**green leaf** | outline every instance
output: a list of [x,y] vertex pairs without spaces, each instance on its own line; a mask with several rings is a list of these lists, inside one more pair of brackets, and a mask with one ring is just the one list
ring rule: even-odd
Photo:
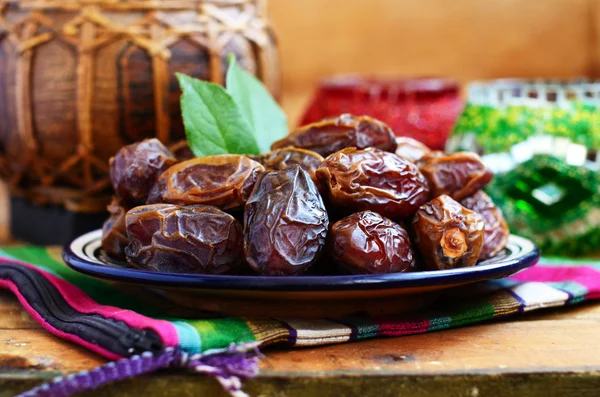
[[226,79],[226,86],[227,91],[232,97],[238,106],[241,113],[253,130],[261,153],[270,151],[271,144],[276,141],[284,137],[288,134],[286,115],[262,83],[254,76],[238,66],[234,56],[230,56],[230,61]]
[[181,109],[188,142],[191,150],[198,157],[219,154],[259,154],[259,149],[251,128],[240,112],[232,97],[220,86],[177,73],[177,77],[183,93],[181,100]]

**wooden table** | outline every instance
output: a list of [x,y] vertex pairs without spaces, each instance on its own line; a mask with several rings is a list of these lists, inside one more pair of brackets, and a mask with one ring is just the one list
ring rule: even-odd
[[[358,396],[461,397],[550,396],[573,397],[600,396],[600,304],[588,304],[564,310],[554,310],[522,316],[516,321],[497,322],[427,334],[289,351],[268,350],[262,362],[260,376],[246,384],[245,390],[253,396]],[[103,359],[73,344],[65,342],[48,334],[23,311],[14,297],[3,290],[0,294],[0,397],[13,396],[57,375],[92,368],[103,363]],[[103,387],[85,395],[92,396],[214,396],[225,395],[213,379],[193,374],[163,373],[159,376],[147,376]]]

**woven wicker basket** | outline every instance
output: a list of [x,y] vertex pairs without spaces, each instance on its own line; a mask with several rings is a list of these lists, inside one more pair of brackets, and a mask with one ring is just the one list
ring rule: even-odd
[[37,0],[10,1],[0,0],[0,170],[2,177],[10,183],[13,193],[41,205],[61,205],[74,212],[96,212],[104,209],[109,189],[107,159],[125,144],[155,135],[166,144],[173,144],[184,137],[179,106],[180,92],[175,77],[175,71],[219,83],[223,82],[228,54],[235,53],[241,65],[259,76],[276,97],[279,93],[279,68],[275,42],[264,13],[265,3],[259,0]]

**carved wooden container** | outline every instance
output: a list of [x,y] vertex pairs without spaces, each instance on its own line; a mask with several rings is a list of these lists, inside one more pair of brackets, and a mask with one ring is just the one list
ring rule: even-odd
[[275,41],[266,19],[264,0],[34,0],[12,1],[0,0],[0,173],[11,185],[13,194],[20,195],[37,204],[61,205],[74,212],[96,212],[104,209],[109,189],[107,159],[125,144],[155,136],[167,144],[173,144],[184,137],[179,105],[180,92],[175,76],[176,71],[219,83],[223,83],[228,55],[234,52],[242,66],[258,75],[276,97],[279,93],[279,69]]

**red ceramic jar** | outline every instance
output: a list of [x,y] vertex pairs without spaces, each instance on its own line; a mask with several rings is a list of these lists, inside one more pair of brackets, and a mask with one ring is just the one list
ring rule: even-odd
[[446,141],[463,107],[463,102],[460,96],[458,83],[448,79],[432,78],[393,80],[366,78],[355,76],[339,76],[324,81],[320,84],[312,101],[302,118],[301,124],[306,124],[344,113],[350,113],[358,115],[368,115],[387,123],[395,132],[397,136],[408,136],[418,140],[435,150],[443,150]]

